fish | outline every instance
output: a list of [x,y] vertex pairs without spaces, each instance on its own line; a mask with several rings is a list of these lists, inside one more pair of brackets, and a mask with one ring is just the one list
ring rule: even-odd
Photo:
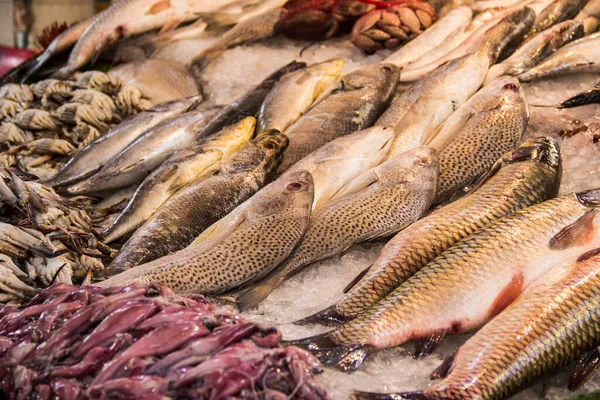
[[277,286],[313,263],[340,253],[352,245],[367,241],[390,236],[417,220],[428,211],[434,199],[438,176],[437,154],[432,148],[420,147],[401,154],[366,172],[347,184],[353,187],[352,194],[343,196],[326,204],[311,215],[310,222],[304,236],[288,258],[263,279],[242,290],[236,297],[236,303],[241,311],[255,307],[269,295]]
[[502,218],[445,251],[374,306],[356,318],[325,334],[291,343],[308,349],[327,364],[333,364],[344,370],[357,369],[369,351],[397,346],[410,340],[415,341],[415,358],[421,358],[432,352],[448,333],[459,334],[475,330],[501,312],[538,278],[548,273],[554,267],[573,262],[583,253],[600,246],[599,212],[600,189],[592,189],[587,191],[567,194],[529,207]]
[[435,204],[439,204],[447,200],[458,191],[477,179],[492,167],[503,154],[515,148],[526,130],[530,114],[525,94],[517,79],[513,77],[503,77],[489,84],[474,95],[446,120],[440,131],[429,144],[439,152],[440,175]]
[[98,285],[105,287],[120,285],[125,282],[154,282],[167,285],[176,293],[181,294],[201,293],[214,295],[222,293],[261,278],[289,255],[308,227],[313,190],[311,174],[305,171],[300,171],[289,175],[287,179],[274,182],[264,188],[241,206],[241,213],[234,210],[235,220],[227,220],[227,224],[215,223],[220,227],[209,235],[208,243],[194,245],[170,255],[136,267],[103,281]]
[[224,128],[220,133],[205,139],[203,143],[196,145],[189,149],[179,150],[168,159],[142,182],[122,212],[102,234],[105,243],[109,243],[136,229],[152,216],[168,199],[180,189],[190,184],[206,179],[219,170],[221,162],[225,160],[235,153],[253,137],[256,120],[252,117],[247,117],[238,124]]
[[374,124],[391,128],[395,130],[395,138],[387,158],[392,157],[412,148],[428,144],[428,139],[439,125],[454,112],[459,105],[463,103],[478,90],[485,78],[490,64],[489,57],[484,53],[479,52],[466,55],[443,65],[419,81],[410,86],[407,91],[395,98],[389,107]]
[[293,61],[283,66],[271,74],[255,87],[250,90],[241,98],[233,102],[222,110],[214,117],[210,120],[202,132],[201,137],[205,137],[218,132],[226,126],[234,124],[249,116],[255,116],[259,111],[266,97],[275,85],[283,76],[306,67],[306,63]]
[[505,8],[513,6],[519,3],[527,3],[527,1],[524,2],[520,0],[481,0],[475,2],[472,6],[473,12],[482,12],[492,8]]
[[391,64],[378,64],[362,68],[344,76],[327,90],[325,94],[300,118],[284,132],[291,141],[276,174],[280,175],[301,159],[328,142],[338,137],[372,126],[391,101],[398,81],[399,69]]
[[105,275],[115,275],[136,266],[156,259],[185,248],[193,242],[202,232],[234,210],[238,206],[246,201],[271,180],[288,142],[287,137],[277,131],[267,131],[252,140],[238,152],[222,163],[219,174],[190,185],[180,190],[167,200],[126,242],[117,256],[106,268]]
[[468,236],[488,226],[495,221],[516,211],[553,198],[558,194],[562,174],[560,150],[557,141],[548,137],[526,140],[521,146],[503,155],[496,164],[465,197],[438,209],[405,229],[392,238],[384,247],[373,264],[363,273],[359,275],[348,285],[343,298],[333,305],[299,322],[330,322],[335,323],[353,319],[375,306],[394,290],[438,256]]
[[376,126],[335,139],[316,150],[295,164],[282,175],[283,177],[290,173],[304,169],[312,174],[314,185],[314,192],[312,208],[313,212],[328,202],[340,196],[343,188],[353,179],[364,172],[379,165],[384,159],[390,148],[394,135],[393,130],[384,127]]
[[544,9],[536,18],[535,24],[529,33],[529,36],[537,34],[549,28],[558,23],[574,18],[582,9],[589,0],[556,0]]
[[471,23],[473,12],[469,6],[462,6],[453,10],[436,22],[429,28],[386,58],[383,62],[390,63],[395,65],[400,68],[404,68],[410,63],[429,53],[436,48],[448,38],[455,33],[464,30]]
[[584,36],[584,28],[581,22],[572,20],[568,20],[557,24],[533,36],[509,57],[501,63],[491,67],[486,78],[484,85],[495,80],[498,77],[506,75],[515,76],[523,73],[538,64],[560,48],[565,45]]
[[585,35],[589,35],[597,31],[600,24],[600,0],[590,0],[580,12],[576,15],[574,19],[583,23]]
[[[596,317],[600,311],[600,248],[581,255],[571,264],[557,266],[545,276],[538,279],[519,299],[486,325],[463,345],[441,367],[444,379],[421,391],[383,395],[357,392],[354,399],[396,399],[400,398],[423,399],[470,399],[474,398],[505,399],[532,384],[538,379],[565,367],[582,356],[600,342],[600,323]],[[589,358],[583,365],[593,365],[593,361]],[[584,371],[582,379],[589,376],[590,371]]]
[[269,92],[258,111],[257,120],[257,131],[261,132],[270,129],[276,129],[283,132],[310,108],[310,107],[329,86],[339,79],[344,63],[342,59],[336,58],[308,66],[287,74],[279,80]]
[[582,106],[590,104],[595,104],[600,103],[600,82],[595,87],[578,94],[564,101],[560,104],[560,108],[570,108]]
[[183,113],[197,107],[202,100],[202,96],[194,96],[194,97],[178,100],[157,105],[138,114],[129,117],[86,146],[73,157],[52,177],[43,183],[55,187],[60,187],[70,185],[89,177],[99,170],[148,129],[169,118]]
[[145,178],[175,152],[191,145],[205,126],[209,119],[215,115],[220,109],[219,107],[211,107],[206,109],[198,109],[168,118],[147,130],[139,136],[98,172],[83,180],[64,188],[64,192],[73,195],[95,193],[123,188],[141,181]]
[[55,73],[56,77],[63,78],[68,76],[85,65],[110,44],[121,38],[127,37],[154,29],[159,28],[164,32],[171,30],[180,23],[190,20],[197,19],[197,13],[204,12],[213,12],[224,6],[235,2],[237,0],[222,0],[218,2],[203,0],[191,2],[187,0],[120,0],[97,15],[80,36],[70,54],[67,64]]
[[598,32],[575,41],[561,48],[536,66],[518,76],[519,80],[523,82],[527,82],[555,77],[560,75],[587,72],[593,73],[600,72],[600,64],[598,61],[600,58],[600,32]]

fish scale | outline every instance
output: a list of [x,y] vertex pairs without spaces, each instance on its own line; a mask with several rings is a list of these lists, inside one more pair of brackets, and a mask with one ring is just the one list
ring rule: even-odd
[[553,139],[527,140],[519,149],[507,154],[504,158],[538,143],[545,147],[533,160],[512,163],[507,160],[494,175],[478,189],[459,200],[434,212],[430,215],[408,227],[397,235],[385,246],[365,277],[361,280],[331,309],[325,311],[324,317],[347,319],[356,317],[376,304],[393,290],[417,272],[438,255],[469,235],[482,229],[494,221],[517,210],[553,197],[558,193],[561,175],[558,145]]

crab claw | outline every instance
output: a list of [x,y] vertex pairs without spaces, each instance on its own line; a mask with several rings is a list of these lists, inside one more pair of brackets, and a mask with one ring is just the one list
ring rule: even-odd
[[7,293],[19,298],[27,298],[31,297],[40,291],[28,285],[23,282],[14,274],[13,270],[0,263],[0,291]]
[[12,225],[6,223],[0,222],[0,252],[8,255],[14,258],[23,258],[27,257],[28,252],[39,253],[47,257],[54,257],[58,254],[53,250],[46,248],[43,241],[24,230]]

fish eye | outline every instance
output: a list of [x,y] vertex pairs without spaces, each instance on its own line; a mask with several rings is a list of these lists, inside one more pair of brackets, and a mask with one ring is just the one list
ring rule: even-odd
[[428,166],[432,164],[433,163],[433,159],[430,157],[419,157],[415,159],[414,164],[420,166]]
[[294,182],[287,185],[287,190],[293,191],[297,191],[301,189],[303,185],[299,182]]
[[514,91],[518,90],[519,86],[518,85],[513,83],[510,83],[503,86],[503,89],[508,90]]

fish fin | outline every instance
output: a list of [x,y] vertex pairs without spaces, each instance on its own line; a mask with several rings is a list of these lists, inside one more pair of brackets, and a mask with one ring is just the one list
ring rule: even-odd
[[178,19],[171,19],[164,25],[162,27],[158,34],[159,35],[175,30],[179,25],[182,21]]
[[145,14],[145,15],[156,14],[157,14],[170,8],[171,6],[171,1],[169,0],[158,0],[158,1],[152,4],[147,10]]
[[549,245],[552,250],[564,250],[572,247],[586,244],[591,240],[594,229],[594,219],[597,213],[597,210],[590,210],[573,223],[564,228],[551,239]]
[[244,202],[243,204],[237,208],[226,216],[209,227],[198,236],[188,247],[202,246],[203,250],[215,245],[225,238],[245,221],[247,217],[246,206]]
[[397,393],[379,393],[358,391],[354,390],[350,397],[353,400],[426,400],[427,398],[422,391],[415,392]]
[[355,193],[368,187],[378,182],[379,178],[376,172],[376,167],[367,171],[355,178],[349,182],[334,195],[336,199]]
[[515,300],[519,297],[522,292],[523,287],[524,283],[524,275],[521,273],[515,275],[505,288],[499,293],[490,307],[488,311],[488,316],[492,317],[496,316],[512,303]]
[[360,272],[357,276],[353,278],[351,282],[349,282],[343,290],[343,293],[347,293],[365,276],[369,271],[373,264],[372,264]]
[[437,379],[442,379],[448,376],[452,369],[453,363],[456,355],[456,351],[450,355],[444,359],[444,360],[430,375],[430,379],[434,380]]
[[568,389],[572,391],[578,389],[590,379],[592,375],[597,369],[600,364],[600,348],[597,348],[592,351],[580,359],[577,364],[574,372],[568,384]]
[[597,249],[594,249],[584,253],[580,256],[578,258],[576,261],[577,263],[581,263],[599,254],[600,254],[600,248],[595,248]]
[[273,291],[274,287],[271,283],[269,279],[261,281],[251,284],[242,290],[239,294],[235,296],[235,300],[239,310],[244,311],[255,308]]
[[179,169],[179,167],[175,164],[173,164],[168,166],[164,171],[161,171],[160,182],[163,183],[169,180]]
[[423,358],[429,355],[439,347],[446,335],[448,331],[447,329],[438,329],[415,340],[415,352],[412,358],[419,359]]
[[475,114],[475,111],[469,107],[469,109],[461,111],[457,116],[458,117],[452,119],[451,129],[444,129],[446,123],[441,124],[425,136],[422,141],[422,144],[433,148],[439,152],[445,148],[452,140],[464,127]]
[[285,346],[291,345],[303,348],[311,352],[324,364],[334,366],[343,371],[352,371],[358,369],[363,362],[369,351],[368,346],[358,344],[348,345],[342,345],[336,344],[329,336],[329,332],[321,334],[303,339],[291,341],[282,341]]
[[465,194],[473,192],[479,189],[500,170],[503,164],[503,160],[500,159],[486,172],[474,180],[471,184],[467,185],[468,188]]
[[293,322],[294,325],[306,325],[316,323],[328,325],[338,325],[344,322],[346,319],[336,311],[334,304],[316,313],[304,318],[297,321]]

